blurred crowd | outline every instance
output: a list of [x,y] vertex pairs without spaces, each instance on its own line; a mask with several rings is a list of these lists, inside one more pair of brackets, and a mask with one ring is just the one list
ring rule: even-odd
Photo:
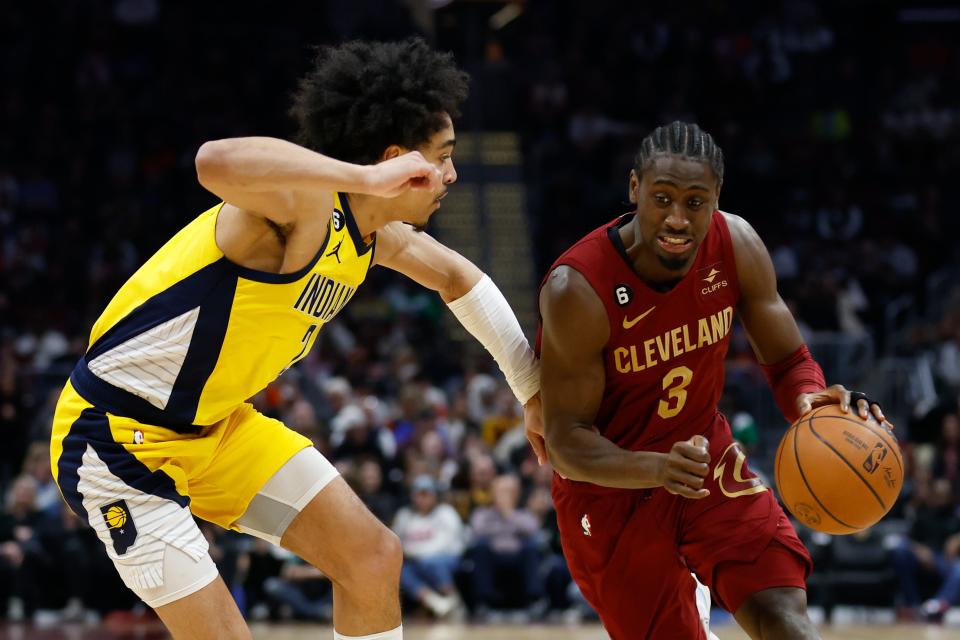
[[[825,333],[870,341],[879,356],[924,360],[932,395],[898,427],[908,467],[908,484],[885,529],[862,536],[864,548],[881,549],[872,566],[891,582],[886,594],[904,618],[937,617],[960,600],[960,276],[960,218],[949,195],[960,161],[960,21],[947,10],[914,11],[905,3],[756,1],[623,9],[623,3],[529,0],[515,20],[503,19],[500,2],[313,2],[309,19],[283,4],[264,17],[160,0],[46,1],[7,6],[0,30],[0,429],[5,445],[0,451],[0,616],[82,619],[139,606],[120,582],[91,530],[63,507],[50,473],[47,440],[57,394],[85,347],[89,326],[122,282],[177,229],[214,202],[196,183],[192,158],[203,140],[234,135],[289,135],[292,126],[284,117],[289,95],[309,58],[308,45],[354,37],[396,38],[424,30],[440,47],[453,50],[475,79],[460,130],[516,130],[520,135],[538,271],[581,235],[627,209],[626,180],[639,140],[655,126],[675,119],[696,120],[715,136],[727,155],[721,207],[747,217],[768,244],[785,298],[811,341]],[[311,356],[253,400],[258,408],[306,434],[334,462],[374,514],[400,535],[407,556],[402,578],[408,610],[439,618],[577,619],[590,613],[571,582],[561,555],[549,489],[551,469],[537,466],[522,435],[520,409],[489,359],[447,337],[440,299],[376,269],[341,317],[323,331]],[[214,558],[243,611],[250,617],[329,619],[331,586],[317,571],[267,544],[204,524]],[[764,386],[741,329],[733,339],[724,407],[745,446],[775,443],[783,426],[752,409],[743,390]],[[843,566],[844,543],[814,538],[822,577]],[[862,12],[873,11],[870,30],[863,28]]]

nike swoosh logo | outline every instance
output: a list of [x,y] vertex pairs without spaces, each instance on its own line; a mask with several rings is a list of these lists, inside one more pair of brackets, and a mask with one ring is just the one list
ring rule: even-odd
[[626,316],[623,319],[622,325],[624,329],[630,329],[634,326],[641,320],[653,311],[656,307],[655,306],[650,308],[650,309],[631,320],[628,320]]

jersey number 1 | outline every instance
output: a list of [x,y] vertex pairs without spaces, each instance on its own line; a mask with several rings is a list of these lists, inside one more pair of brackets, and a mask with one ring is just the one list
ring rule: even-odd
[[292,358],[288,365],[281,371],[281,374],[288,369],[300,359],[305,356],[310,344],[310,339],[313,334],[318,328],[318,324],[311,324],[308,328],[302,339],[302,347],[298,354]]
[[657,412],[659,416],[666,419],[674,417],[681,412],[685,404],[687,397],[686,387],[691,383],[693,374],[692,370],[685,366],[679,366],[669,371],[662,380],[662,389],[668,391],[667,398],[660,400]]

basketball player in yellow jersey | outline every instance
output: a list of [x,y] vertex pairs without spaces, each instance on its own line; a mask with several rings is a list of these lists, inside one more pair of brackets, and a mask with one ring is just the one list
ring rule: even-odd
[[475,265],[416,229],[426,224],[457,177],[452,158],[455,142],[452,120],[466,94],[467,78],[448,55],[432,51],[420,39],[398,43],[350,43],[321,51],[299,90],[293,111],[300,124],[299,145],[272,138],[243,138],[207,142],[195,158],[200,183],[223,200],[191,222],[144,264],[117,293],[92,329],[89,347],[62,393],[55,415],[51,451],[54,474],[66,500],[99,534],[125,583],[156,611],[176,639],[250,638],[249,631],[212,561],[193,515],[285,546],[323,571],[333,581],[335,638],[401,639],[398,587],[402,555],[396,536],[372,516],[308,439],[257,412],[246,401],[308,352],[322,327],[347,304],[373,264],[390,267],[439,293],[460,320],[494,356],[525,409],[527,427],[539,432],[538,365],[511,310],[495,285]]

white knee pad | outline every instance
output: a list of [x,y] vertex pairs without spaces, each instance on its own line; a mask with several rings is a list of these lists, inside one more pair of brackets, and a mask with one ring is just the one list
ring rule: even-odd
[[244,514],[237,520],[236,525],[240,531],[260,538],[279,546],[287,527],[311,500],[339,474],[335,467],[314,447],[307,447],[298,452],[277,471],[253,498]]
[[211,583],[220,575],[209,553],[196,560],[176,547],[167,545],[163,551],[163,582],[161,586],[152,588],[134,587],[134,582],[128,574],[128,566],[116,564],[118,571],[126,584],[149,606],[154,609],[191,595]]

